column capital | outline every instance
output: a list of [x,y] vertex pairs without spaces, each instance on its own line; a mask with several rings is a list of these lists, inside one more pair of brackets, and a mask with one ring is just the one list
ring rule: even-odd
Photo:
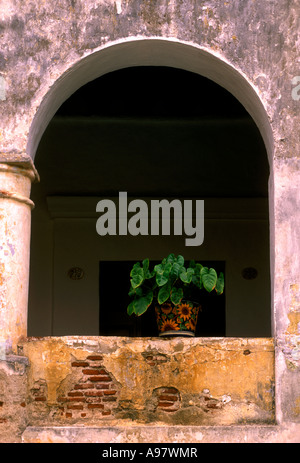
[[33,209],[34,205],[33,201],[29,198],[30,194],[31,184],[40,180],[37,172],[33,163],[31,162],[26,165],[13,163],[0,163],[0,173],[1,179],[0,198],[16,201],[26,205]]
[[28,177],[31,181],[32,183],[39,182],[40,178],[32,160],[30,159],[29,159],[25,161],[16,162],[2,161],[1,156],[0,157],[0,171],[9,173],[22,175]]

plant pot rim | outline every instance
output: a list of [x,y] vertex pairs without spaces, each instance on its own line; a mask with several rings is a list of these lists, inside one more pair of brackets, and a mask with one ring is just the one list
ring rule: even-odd
[[189,337],[195,337],[195,333],[191,331],[185,330],[170,330],[168,331],[160,332],[158,337],[162,337],[166,336],[167,337],[171,336],[178,337],[176,336]]
[[165,302],[161,304],[157,301],[155,302],[155,306],[161,306],[165,304],[171,304],[175,306],[177,306],[183,303],[193,303],[195,305],[200,305],[200,303],[201,302],[186,298],[184,298],[177,304],[176,304],[171,301],[165,301]]

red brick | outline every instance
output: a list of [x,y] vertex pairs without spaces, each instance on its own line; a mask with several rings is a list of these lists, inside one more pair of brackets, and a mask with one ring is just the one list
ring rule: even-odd
[[81,371],[84,373],[82,374],[91,375],[99,375],[100,373],[98,369],[85,369]]
[[89,409],[103,409],[104,407],[104,405],[102,404],[89,403],[88,406]]
[[169,402],[159,402],[158,405],[160,407],[164,407],[162,408],[166,407],[170,407],[174,405],[173,403]]
[[104,395],[115,395],[117,391],[113,390],[104,390]]
[[67,406],[68,409],[75,410],[83,410],[83,405],[69,404]]
[[42,396],[43,397],[35,397],[35,401],[46,401],[46,397]]
[[103,411],[102,414],[104,416],[106,416],[111,415],[111,411],[109,410],[105,410],[107,411]]
[[79,391],[72,391],[68,393],[68,396],[73,397],[83,396],[83,393]]
[[88,379],[91,381],[96,382],[108,382],[112,381],[110,377],[108,376],[92,376]]
[[178,394],[178,390],[176,388],[170,387],[168,388],[164,388],[163,393],[170,394]]
[[83,384],[78,384],[74,386],[74,389],[79,390],[90,389],[95,387],[95,385],[93,384],[85,383],[81,383]]
[[71,412],[67,412],[66,415],[67,418],[72,418],[72,413]]
[[85,400],[85,398],[83,397],[68,397],[67,400],[69,402],[84,402]]
[[103,360],[103,357],[100,355],[98,355],[94,354],[96,355],[91,355],[87,357],[87,359],[92,360]]
[[100,404],[102,402],[102,398],[100,397],[87,397],[86,399],[86,403],[89,404]]
[[86,397],[101,397],[103,396],[103,392],[101,391],[96,391],[92,390],[90,391],[86,391],[85,394]]
[[161,395],[159,398],[159,400],[165,401],[169,401],[174,402],[178,400],[178,397],[175,395],[168,395],[164,394],[166,395]]
[[104,403],[105,402],[112,402],[117,400],[117,399],[116,397],[108,396],[106,397],[105,397],[102,399]]
[[96,384],[93,386],[97,388],[95,389],[105,390],[109,389],[110,384],[109,386],[109,384],[99,383],[101,384]]
[[80,361],[74,361],[76,362],[72,362],[71,365],[73,367],[85,367],[89,366],[89,363],[88,362]]

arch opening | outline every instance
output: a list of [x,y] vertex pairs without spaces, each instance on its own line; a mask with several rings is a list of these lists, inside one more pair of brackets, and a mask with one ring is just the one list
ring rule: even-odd
[[[206,91],[206,95],[209,95],[209,91],[217,92],[220,91],[219,98],[222,98],[224,105],[219,105],[218,121],[222,120],[223,138],[218,139],[224,140],[224,134],[227,133],[227,136],[232,130],[231,134],[235,133],[235,138],[237,138],[237,132],[240,138],[243,137],[243,130],[245,130],[244,150],[250,148],[246,133],[250,130],[255,139],[256,149],[259,151],[255,152],[255,158],[258,163],[264,160],[256,170],[253,161],[254,157],[252,157],[252,164],[246,162],[247,156],[241,157],[236,150],[230,162],[227,161],[219,166],[220,173],[226,167],[228,172],[233,171],[232,166],[234,165],[234,157],[236,156],[236,161],[240,164],[239,168],[245,172],[248,172],[249,177],[252,175],[252,180],[249,178],[248,186],[253,189],[246,193],[247,182],[245,182],[245,176],[239,176],[238,174],[235,179],[231,177],[231,181],[225,182],[226,176],[223,175],[223,184],[221,188],[220,185],[215,182],[213,185],[210,181],[206,183],[206,189],[201,192],[203,198],[207,198],[208,200],[219,198],[218,203],[211,202],[211,206],[213,210],[216,207],[219,207],[225,204],[224,201],[225,198],[227,202],[227,205],[231,202],[231,204],[235,203],[235,207],[237,207],[237,203],[239,203],[239,214],[245,211],[243,209],[246,203],[249,204],[246,206],[246,216],[240,215],[240,227],[236,233],[244,237],[240,241],[240,246],[243,247],[247,243],[247,236],[249,237],[249,230],[247,231],[247,227],[249,227],[249,221],[253,220],[253,217],[250,216],[254,213],[256,216],[254,219],[256,221],[256,235],[262,237],[263,236],[263,243],[261,247],[259,253],[265,254],[259,257],[265,262],[263,265],[265,268],[260,277],[267,279],[269,271],[268,264],[266,264],[266,261],[269,261],[269,241],[267,202],[268,191],[267,190],[268,169],[267,154],[264,152],[266,140],[270,140],[269,134],[265,124],[260,125],[260,133],[264,135],[265,143],[261,140],[256,126],[258,119],[261,122],[265,116],[264,111],[260,102],[260,107],[253,105],[253,98],[250,98],[250,93],[253,92],[248,83],[243,81],[243,84],[240,84],[240,89],[244,86],[248,88],[248,93],[245,98],[245,94],[243,93],[243,104],[248,107],[248,109],[254,106],[252,113],[254,112],[256,118],[255,125],[251,116],[250,119],[248,111],[245,110],[236,99],[230,97],[218,84],[212,83],[211,79],[206,76],[201,77],[198,72],[194,72],[192,74],[190,70],[187,70],[186,67],[195,68],[199,66],[199,63],[196,64],[194,61],[189,62],[189,66],[186,65],[181,71],[181,66],[178,66],[182,60],[185,60],[185,56],[179,54],[180,59],[176,61],[176,66],[165,65],[161,67],[157,65],[162,62],[161,54],[166,58],[166,51],[164,47],[161,48],[159,55],[159,59],[154,59],[154,55],[157,56],[152,52],[149,52],[149,56],[143,59],[144,66],[121,66],[122,69],[111,73],[105,73],[102,77],[98,77],[104,81],[111,78],[111,90],[117,86],[119,81],[119,90],[122,88],[122,84],[125,80],[124,75],[133,71],[150,73],[151,72],[162,73],[165,69],[166,75],[168,72],[175,73],[177,77],[176,80],[178,86],[178,82],[180,82],[179,75],[182,80],[183,76],[182,72],[189,74],[190,77],[192,76],[198,80],[198,84],[204,85]],[[113,134],[127,133],[127,141],[128,141],[128,130],[130,131],[130,124],[131,124],[131,133],[129,138],[134,138],[134,132],[139,129],[139,136],[141,136],[141,126],[143,126],[145,130],[145,125],[148,119],[148,125],[146,131],[146,136],[144,132],[144,142],[140,144],[140,150],[135,150],[136,158],[134,159],[133,165],[136,165],[143,146],[143,150],[150,149],[145,140],[149,141],[149,134],[153,133],[153,126],[156,130],[156,136],[153,138],[152,153],[154,152],[157,156],[156,160],[155,157],[151,157],[151,166],[153,167],[161,159],[161,152],[168,152],[168,156],[166,160],[166,168],[174,165],[172,164],[172,156],[174,153],[168,144],[161,143],[165,147],[168,146],[168,150],[162,148],[157,150],[157,140],[162,140],[162,133],[165,134],[165,143],[171,139],[166,136],[166,133],[170,135],[170,124],[172,125],[173,134],[178,132],[178,127],[181,127],[181,132],[182,132],[182,125],[188,126],[188,131],[184,134],[185,148],[189,146],[189,149],[185,150],[186,155],[191,155],[192,162],[195,162],[195,148],[192,149],[187,140],[191,143],[191,139],[193,140],[194,147],[202,142],[203,147],[203,135],[206,134],[206,146],[209,145],[207,140],[216,140],[217,138],[212,135],[212,126],[208,124],[208,120],[214,119],[213,116],[216,116],[216,112],[212,112],[210,119],[207,113],[202,115],[202,132],[199,130],[199,120],[201,120],[201,114],[179,114],[174,117],[174,107],[172,111],[169,100],[169,106],[165,106],[169,110],[168,114],[150,115],[152,131],[149,129],[149,105],[148,105],[148,114],[147,111],[143,114],[137,115],[131,114],[131,121],[128,120],[128,110],[123,115],[119,114],[119,116],[116,118],[116,112],[113,111],[109,116],[107,113],[101,116],[97,113],[96,118],[98,118],[98,124],[102,116],[102,124],[104,123],[103,117],[106,118],[106,128],[104,130],[107,135],[108,119],[110,118],[114,119],[114,132],[112,131],[110,133],[110,144],[112,139],[114,139]],[[48,223],[47,231],[50,242],[52,238],[52,244],[47,251],[44,248],[44,254],[48,254],[48,257],[55,265],[51,271],[49,271],[49,277],[51,281],[51,285],[48,285],[48,292],[51,300],[52,309],[48,313],[47,318],[48,318],[47,326],[49,327],[51,325],[51,334],[62,335],[64,334],[99,334],[95,332],[90,332],[88,327],[83,328],[83,333],[74,333],[73,331],[69,332],[65,329],[69,322],[69,315],[61,314],[60,306],[66,304],[66,306],[70,307],[70,301],[67,300],[69,298],[65,295],[70,294],[75,289],[70,286],[70,281],[66,280],[67,266],[60,259],[56,263],[52,261],[53,255],[55,261],[55,256],[59,254],[59,245],[65,248],[66,242],[64,241],[73,231],[75,235],[75,243],[77,239],[77,245],[83,242],[82,236],[76,236],[74,225],[83,218],[78,216],[78,212],[73,210],[71,216],[67,217],[65,212],[57,212],[57,208],[59,209],[59,206],[52,197],[52,204],[50,199],[50,202],[52,205],[52,213],[55,218],[51,225]],[[65,157],[66,151],[60,151],[54,155],[54,162],[46,166],[42,167],[42,171],[50,173],[50,184],[47,185],[55,189],[47,192],[47,186],[44,182],[44,202],[47,196],[74,196],[75,193],[76,197],[82,197],[83,194],[92,197],[99,195],[99,189],[96,186],[97,178],[99,179],[99,169],[95,168],[96,157],[99,157],[99,154],[95,153],[95,156],[97,156],[91,161],[89,146],[85,146],[85,151],[90,154],[86,158],[79,156],[75,162],[70,157],[68,161],[67,156]],[[108,157],[106,158],[106,165],[102,166],[104,174],[100,182],[102,186],[101,195],[111,195],[122,189],[127,189],[132,195],[142,195],[152,197],[154,193],[153,189],[153,180],[151,185],[151,180],[147,186],[148,190],[145,190],[145,185],[143,184],[138,187],[135,183],[134,188],[132,188],[134,179],[126,177],[125,183],[122,183],[122,172],[127,168],[122,162],[118,165],[120,171],[114,172],[114,179],[116,179],[111,189],[108,181],[105,188],[105,181],[108,178],[107,173],[112,169],[113,164],[110,165]],[[155,195],[166,196],[165,192],[167,192],[169,196],[173,196],[180,191],[182,197],[193,196],[199,196],[199,188],[197,187],[197,177],[188,181],[189,188],[184,190],[181,188],[187,185],[187,182],[180,182],[181,175],[178,175],[187,164],[187,159],[177,154],[176,159],[177,163],[181,161],[180,167],[178,168],[178,165],[174,168],[173,174],[178,177],[172,192],[172,188],[167,189],[163,188],[166,170],[162,169],[161,179],[155,183],[156,188]],[[56,130],[58,130],[54,138],[52,133],[52,144],[54,139],[54,145],[49,144],[52,150],[55,149],[55,139],[62,143],[62,132],[59,132],[59,124],[64,120],[64,124],[70,115],[74,117],[74,106],[71,110],[73,97],[66,100],[66,103],[60,106],[56,114],[56,116],[49,126],[52,124],[52,130],[56,123]],[[261,318],[258,322],[267,328],[265,331],[258,331],[254,336],[267,336],[270,335],[270,297],[267,287],[267,296],[264,300],[264,304],[267,300],[268,308],[266,310],[258,311],[257,316]],[[233,320],[243,317],[243,310],[238,307],[238,302],[235,311],[231,315],[231,321],[228,322],[231,323],[230,331],[227,331],[226,335],[247,335],[243,330],[238,331],[238,324]],[[198,249],[198,254],[203,255],[205,260],[207,256],[213,256],[213,258],[209,257],[209,260],[225,261],[224,256],[230,253],[230,246],[225,253],[221,251],[221,247],[219,249],[219,255],[218,252],[210,253],[213,246],[213,239],[209,247],[210,251],[204,252],[203,254],[202,249]],[[244,267],[241,267],[241,261],[234,268],[234,261],[238,260],[238,252],[237,251],[229,267],[228,276],[230,273],[239,273],[238,279],[236,274],[234,277],[243,284],[245,284],[244,280],[240,280]],[[49,156],[42,156],[43,142],[45,147],[45,142],[47,145],[49,141],[49,137],[47,141],[47,134],[45,134],[39,145],[39,150],[36,158],[37,166],[39,171],[39,159],[41,160],[41,163],[49,161]],[[236,125],[234,128],[228,125],[228,108],[222,115],[222,110],[226,107],[226,98],[229,98],[228,102],[231,102],[230,113],[231,120],[239,121],[239,125]],[[213,215],[215,211],[212,212],[212,218],[210,219],[210,235],[216,236],[218,240],[222,234],[222,226],[217,234],[211,223],[219,219],[215,216],[214,218]],[[73,126],[73,133],[76,133],[80,126],[82,127],[82,120],[88,116],[86,114],[78,114],[79,106],[76,106],[77,113],[77,129]],[[78,256],[73,260],[69,260],[70,264],[76,265],[81,258],[81,262],[87,261],[85,254],[89,254],[86,249],[81,249],[81,257]],[[88,185],[88,192],[86,186],[84,191],[79,189],[74,191],[74,185],[78,187],[78,177],[76,181],[76,174],[85,179],[85,185]],[[55,293],[54,287],[60,287],[62,280],[68,286],[67,292],[64,295],[58,296],[58,293]],[[201,156],[198,159],[197,169],[186,169],[185,175],[191,177],[195,172],[201,172]],[[121,248],[119,248],[119,253],[117,253],[121,260],[129,259],[124,250],[124,243],[121,243]],[[92,71],[91,70],[88,79],[90,81],[89,90],[91,96],[93,94],[93,85],[97,86],[97,80],[91,80]],[[58,179],[58,182],[51,182],[51,177],[60,177],[60,173],[68,171],[68,175],[60,178],[60,184]],[[73,190],[68,190],[67,181],[70,178],[70,174],[75,176],[73,179]],[[210,63],[210,69],[208,65],[205,71],[210,75],[214,73],[214,67],[216,63]],[[258,170],[261,172],[261,182],[255,183],[253,179]],[[223,227],[225,222],[229,220],[232,223],[234,211],[231,211],[223,221]],[[43,227],[41,221],[37,220],[40,224],[33,231],[37,236]],[[84,294],[86,295],[91,289],[90,283],[86,279],[84,284],[86,285]],[[87,101],[84,96],[83,85],[77,93],[77,97],[81,92],[83,101]],[[208,165],[203,169],[203,172],[207,172],[207,169],[209,169],[209,162],[212,160],[211,156],[207,156]],[[83,165],[89,164],[93,168],[86,172],[82,168]],[[247,300],[247,289],[244,297],[244,305],[251,304],[251,301]],[[174,149],[175,144],[178,150],[178,139],[175,136],[172,147]],[[95,173],[94,183],[90,181],[90,176],[92,171]],[[213,171],[217,163],[211,161],[210,170]],[[133,253],[134,258],[138,258],[140,256],[140,250]],[[221,71],[219,71],[213,80],[220,80]],[[85,226],[87,226],[87,220],[90,220],[95,225],[95,219],[88,218],[86,216]],[[174,55],[165,60],[169,63],[176,58]],[[152,65],[150,67],[145,65],[145,63],[153,63],[154,60],[156,63],[154,68]],[[123,159],[128,159],[128,156],[130,149],[127,148],[126,156],[123,155]],[[83,306],[87,301],[79,298],[78,301]],[[38,136],[34,142],[34,137],[31,139],[32,142],[32,147],[37,143]],[[226,85],[236,89],[233,81],[230,81],[230,84]],[[151,175],[146,176],[149,181],[155,174],[151,172]],[[40,332],[39,335],[49,335],[49,332]],[[253,317],[253,313],[250,314],[249,310],[246,318]],[[202,174],[202,184],[205,183],[205,175]],[[94,271],[96,275],[99,269],[93,266]],[[60,313],[60,323],[55,315]],[[227,156],[230,154],[230,147],[227,147]],[[218,100],[218,95],[213,94],[216,102]],[[70,206],[70,203],[63,206],[65,209]],[[144,108],[146,105],[139,105],[139,109]],[[119,73],[119,77],[114,81],[114,77]],[[253,242],[249,249],[249,252],[253,245],[255,247],[255,242]],[[141,172],[139,172],[139,178],[146,178],[141,175]],[[110,246],[113,248],[116,244],[112,242]],[[135,119],[135,125],[132,124],[132,118]],[[195,138],[195,132],[198,132],[198,138]],[[241,158],[245,161],[241,166]],[[178,245],[175,245],[175,249],[179,250]],[[123,79],[120,78],[120,74],[123,73]],[[263,153],[264,158],[257,153]],[[36,249],[36,255],[41,253]],[[111,260],[117,260],[116,255]],[[116,119],[118,119],[117,129],[116,128]],[[162,247],[166,250],[169,245]],[[52,101],[53,109],[56,105]],[[118,147],[115,147],[115,152],[117,153]],[[141,168],[143,172],[143,169],[145,166],[142,165]],[[217,60],[214,56],[212,61]],[[261,280],[262,285],[266,282]],[[226,149],[224,150],[224,146],[221,149],[226,152]],[[62,98],[62,91],[59,96]],[[267,147],[270,150],[270,143]],[[231,77],[236,71],[231,73]],[[239,188],[244,188],[243,192]],[[72,224],[70,229],[70,219]],[[225,68],[229,67],[226,63]],[[83,73],[80,78],[83,79]],[[162,74],[160,75],[160,79],[162,79]],[[202,159],[202,168],[203,168],[203,159]],[[153,258],[155,259],[156,255],[153,255]],[[98,299],[98,293],[95,299]],[[217,133],[214,126],[215,134]],[[159,152],[156,153],[154,148]],[[253,166],[249,169],[250,164]],[[231,247],[236,243],[232,243]],[[93,322],[93,330],[95,325]],[[194,135],[191,137],[191,132]],[[113,161],[116,164],[116,159]],[[83,207],[83,202],[80,207]],[[88,124],[90,129],[90,122]],[[202,140],[200,132],[202,133]],[[57,169],[59,163],[59,170]],[[53,248],[53,241],[55,244]],[[238,94],[240,90],[237,90]],[[141,121],[144,122],[144,126]],[[122,149],[124,149],[124,143]],[[215,150],[219,149],[215,147]],[[118,162],[121,160],[118,158]],[[149,169],[149,165],[146,166]],[[137,172],[133,169],[133,172]],[[92,186],[94,184],[94,190]],[[254,191],[256,187],[257,191]],[[61,282],[58,281],[61,278]],[[84,278],[81,283],[84,282]],[[266,316],[266,312],[269,314]],[[265,316],[265,320],[262,322]],[[111,68],[111,63],[109,66]],[[70,124],[70,119],[69,119],[69,124]],[[160,185],[160,190],[158,187]],[[34,304],[37,305],[35,301]],[[136,109],[138,111],[138,107]],[[252,173],[250,171],[252,169]],[[43,175],[41,177],[43,179]]]
[[185,70],[193,72],[211,80],[227,90],[244,106],[255,122],[263,138],[268,155],[270,167],[272,167],[273,139],[272,132],[267,113],[254,87],[241,71],[236,69],[222,57],[204,49],[196,44],[179,41],[169,38],[134,38],[125,39],[121,42],[111,43],[102,47],[87,56],[76,61],[72,67],[67,68],[48,90],[39,107],[30,128],[27,146],[27,153],[34,159],[39,142],[48,124],[59,108],[74,92],[87,83],[99,77],[112,71],[135,66],[166,66]]

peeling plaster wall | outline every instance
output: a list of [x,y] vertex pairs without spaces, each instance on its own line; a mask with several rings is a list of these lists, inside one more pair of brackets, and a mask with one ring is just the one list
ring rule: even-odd
[[272,339],[210,338],[160,340],[140,338],[93,337],[31,338],[24,346],[24,352],[29,360],[27,401],[28,419],[30,426],[57,424],[62,425],[78,424],[93,425],[100,424],[108,420],[116,424],[138,423],[143,424],[195,425],[274,424],[274,348]]
[[235,68],[245,75],[256,88],[266,107],[278,142],[279,154],[284,152],[286,157],[292,157],[297,143],[297,133],[290,130],[289,126],[296,115],[297,107],[291,97],[291,80],[297,73],[297,57],[298,27],[297,2],[288,0],[272,2],[235,0],[216,4],[212,1],[204,1],[158,0],[154,2],[146,0],[116,1],[104,0],[74,1],[60,0],[56,2],[11,1],[2,1],[1,10],[1,37],[3,45],[0,60],[2,76],[5,81],[5,99],[1,107],[3,152],[10,160],[26,159],[25,149],[32,119],[45,94],[59,77],[76,62],[106,44],[132,37],[164,37],[197,44],[233,64]]

